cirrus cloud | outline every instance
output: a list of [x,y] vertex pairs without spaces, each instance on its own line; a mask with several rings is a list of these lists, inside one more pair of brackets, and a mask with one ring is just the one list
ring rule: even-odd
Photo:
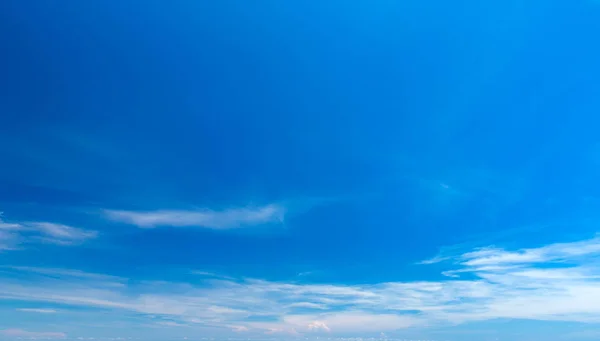
[[0,214],[0,250],[15,250],[20,248],[25,244],[37,243],[41,242],[46,243],[65,246],[81,244],[98,236],[98,232],[93,230],[89,230],[51,222],[7,222],[2,219]]
[[221,276],[197,276],[191,282],[133,281],[108,275],[92,274],[74,270],[19,267],[6,268],[0,280],[0,298],[39,303],[59,303],[66,306],[80,306],[111,311],[115,314],[131,312],[154,319],[159,318],[186,325],[223,328],[243,332],[298,334],[307,333],[366,333],[392,331],[398,329],[436,325],[455,325],[469,322],[499,319],[523,319],[545,321],[600,322],[600,239],[593,238],[576,242],[551,244],[535,248],[509,250],[489,247],[447,257],[453,264],[444,272],[453,276],[434,281],[404,281],[349,285],[307,283]]
[[256,207],[235,208],[219,211],[209,209],[195,210],[166,210],[144,211],[110,210],[104,210],[104,215],[110,220],[133,225],[143,228],[151,228],[159,226],[190,227],[203,227],[213,229],[229,229],[283,221],[285,214],[285,210],[282,206],[275,204],[271,204],[266,206]]

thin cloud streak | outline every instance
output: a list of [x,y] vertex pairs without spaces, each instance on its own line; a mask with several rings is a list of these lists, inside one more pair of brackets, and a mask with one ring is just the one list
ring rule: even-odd
[[57,311],[53,309],[37,308],[19,308],[21,309],[16,309],[17,311],[35,313],[46,314],[50,314],[57,313]]
[[221,211],[216,211],[208,209],[198,210],[167,210],[145,211],[104,210],[104,214],[107,219],[123,223],[134,225],[141,228],[152,228],[160,226],[185,227],[201,227],[220,230],[238,228],[270,223],[282,222],[285,215],[285,210],[281,205],[272,204],[261,207],[245,208],[234,208]]
[[7,222],[2,220],[0,215],[0,251],[5,250],[15,250],[23,248],[25,244],[46,243],[65,246],[78,245],[90,240],[98,237],[97,231],[83,229],[66,225],[49,222]]
[[67,337],[67,334],[62,332],[37,332],[29,331],[21,329],[5,329],[0,331],[1,334],[7,336],[22,339],[22,338],[29,339],[63,339]]
[[109,275],[93,273],[78,270],[57,268],[30,267],[18,266],[0,266],[2,268],[22,273],[33,275],[35,274],[64,279],[85,279],[98,281],[98,283],[119,283],[125,281],[126,279],[121,277]]
[[89,239],[95,238],[99,235],[97,231],[85,230],[65,225],[46,222],[36,222],[28,224],[28,225],[34,228],[42,234],[46,236],[46,239],[53,243],[67,245],[80,243]]

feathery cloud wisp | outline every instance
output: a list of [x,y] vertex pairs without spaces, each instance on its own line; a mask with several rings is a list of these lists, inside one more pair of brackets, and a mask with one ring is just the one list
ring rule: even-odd
[[283,221],[285,214],[285,209],[281,206],[274,204],[264,206],[255,208],[236,208],[220,211],[216,211],[207,209],[201,210],[167,210],[145,211],[105,210],[104,213],[107,218],[114,221],[130,224],[143,228],[150,228],[160,226],[191,227],[195,226],[216,229],[229,229]]
[[53,309],[37,308],[20,308],[16,310],[18,311],[25,312],[37,313],[46,314],[52,314],[57,312],[57,311]]
[[49,222],[16,222],[8,223],[0,218],[0,250],[13,250],[17,249],[23,244],[39,242],[44,242],[59,245],[76,245],[97,237],[99,232]]
[[28,225],[40,232],[44,236],[44,240],[55,244],[66,245],[76,244],[91,239],[96,238],[99,232],[95,231],[85,230],[65,225],[46,222],[36,222],[28,224]]

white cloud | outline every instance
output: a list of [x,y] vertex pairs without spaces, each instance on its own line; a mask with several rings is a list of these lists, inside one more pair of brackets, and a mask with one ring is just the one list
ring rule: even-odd
[[271,204],[266,206],[247,208],[236,208],[220,211],[216,211],[208,209],[198,210],[167,210],[145,211],[105,210],[104,212],[106,217],[111,220],[129,224],[144,228],[150,228],[160,226],[191,227],[194,226],[216,229],[228,229],[283,221],[285,214],[285,209],[281,206],[275,204]]
[[313,321],[308,324],[308,329],[311,330],[323,330],[328,332],[332,331],[331,330],[324,321]]
[[60,339],[68,337],[64,332],[36,332],[28,331],[20,329],[5,329],[0,331],[0,333],[6,336],[18,338],[37,339]]
[[[380,333],[404,328],[434,325],[454,324],[502,318],[512,318],[553,321],[600,322],[600,256],[600,239],[592,239],[570,243],[559,243],[533,248],[514,250],[488,248],[471,251],[451,257],[455,268],[446,270],[453,278],[437,281],[391,282],[357,285],[325,284],[306,284],[291,282],[278,282],[256,279],[230,279],[225,276],[200,276],[189,283],[140,281],[128,281],[122,278],[73,270],[34,268],[10,268],[5,278],[0,277],[0,299],[36,302],[44,302],[109,309],[116,315],[119,311],[158,317],[181,324],[223,328],[230,330],[293,334],[298,333]],[[20,271],[20,276],[12,276],[11,271]]]
[[331,313],[318,316],[318,320],[308,321],[306,316],[299,315],[286,317],[285,321],[301,328],[307,328],[313,331],[327,331],[325,332],[340,331],[353,333],[368,332],[379,332],[382,330],[393,330],[402,329],[420,324],[418,320],[411,316],[403,316],[395,314],[369,313],[362,311],[345,311],[347,312]]
[[0,218],[0,230],[18,230],[22,228],[23,227],[19,224],[13,223],[7,223],[3,221]]
[[75,279],[80,279],[95,280],[99,283],[111,283],[114,285],[126,280],[125,278],[109,275],[92,273],[83,271],[70,269],[52,268],[33,267],[15,266],[0,266],[3,268],[24,273],[45,275],[60,278],[64,280]]
[[544,256],[539,250],[527,251],[507,252],[500,249],[483,249],[465,254],[461,257],[465,260],[463,264],[470,266],[479,266],[492,265],[516,263],[527,263],[544,261]]
[[13,250],[18,249],[24,244],[39,242],[43,242],[61,245],[75,245],[97,237],[97,231],[87,230],[56,223],[46,222],[16,222],[8,223],[0,218],[0,250]]
[[194,270],[190,271],[190,274],[199,276],[216,278],[232,280],[236,279],[235,278],[230,276],[219,274],[213,272],[198,270]]
[[451,258],[450,257],[438,256],[432,258],[417,262],[417,264],[423,265],[427,265],[439,263],[447,260]]
[[496,266],[516,264],[538,263],[563,261],[568,259],[573,260],[579,257],[594,254],[600,254],[600,238],[596,237],[591,239],[582,241],[567,243],[558,243],[536,248],[523,249],[514,251],[508,251],[496,248],[485,248],[464,254],[459,258],[462,265],[469,266]]
[[36,313],[47,314],[52,314],[57,312],[57,311],[53,309],[37,308],[19,308],[21,309],[17,309],[17,311],[26,312]]
[[89,239],[97,238],[98,232],[96,231],[86,230],[65,225],[46,222],[34,222],[26,225],[27,226],[33,228],[44,236],[44,240],[53,243],[63,245],[67,245],[80,243]]

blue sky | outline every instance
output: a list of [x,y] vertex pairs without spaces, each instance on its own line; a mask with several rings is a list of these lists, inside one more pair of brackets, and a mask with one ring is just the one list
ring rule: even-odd
[[457,341],[597,340],[600,336],[600,238],[597,234],[600,203],[600,47],[600,4],[595,1],[258,1],[7,1],[0,2],[0,212],[0,340],[30,339],[143,340],[283,340],[344,338]]

